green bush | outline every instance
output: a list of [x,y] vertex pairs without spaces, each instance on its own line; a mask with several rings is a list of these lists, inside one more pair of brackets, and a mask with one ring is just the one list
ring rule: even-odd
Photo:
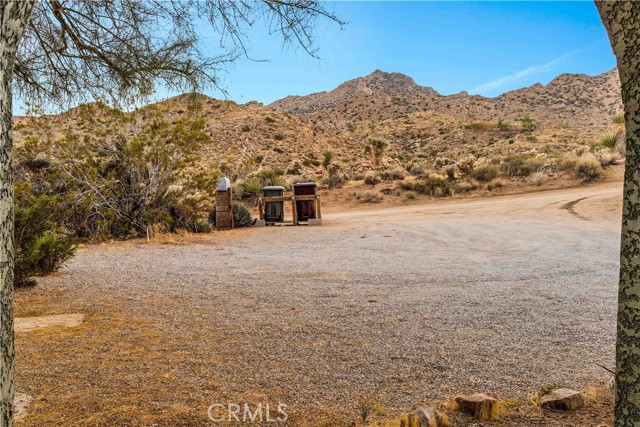
[[[238,228],[241,227],[246,227],[251,225],[255,222],[249,211],[245,206],[240,203],[234,202],[232,206],[232,211],[234,222],[234,227]],[[209,224],[215,228],[216,222],[216,207],[214,207],[210,213],[208,219]]]
[[498,175],[499,171],[498,167],[494,165],[483,165],[476,168],[471,171],[470,176],[474,179],[481,182],[490,182],[495,179]]
[[529,116],[525,116],[525,117],[521,119],[522,128],[523,132],[528,133],[529,133],[536,129],[537,125],[535,121],[531,118]]
[[73,237],[62,232],[52,220],[55,203],[55,198],[43,195],[37,197],[29,196],[20,197],[18,189],[16,198],[15,219],[15,231],[14,248],[15,252],[14,281],[16,287],[28,286],[36,284],[33,276],[43,275],[57,271],[75,252],[75,245]]
[[[624,124],[625,119],[623,114],[620,113],[615,115],[612,118],[612,122],[615,124]],[[15,126],[14,127],[15,129]]]
[[433,175],[427,178],[425,182],[424,189],[425,194],[439,197],[443,197],[451,195],[452,191],[451,184],[445,178]]
[[610,134],[604,135],[600,140],[598,145],[601,147],[607,148],[611,149],[615,147],[618,138],[616,134],[612,133]]
[[533,159],[528,158],[524,156],[517,155],[508,157],[504,160],[501,166],[504,173],[509,176],[518,176],[522,177],[531,175],[532,173],[537,171],[541,166],[540,162]]

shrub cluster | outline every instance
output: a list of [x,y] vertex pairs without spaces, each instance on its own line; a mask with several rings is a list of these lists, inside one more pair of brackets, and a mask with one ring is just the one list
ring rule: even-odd
[[502,170],[506,175],[514,177],[523,177],[528,176],[540,169],[541,165],[539,161],[520,155],[511,156],[504,159],[501,165]]
[[44,195],[33,196],[25,185],[18,185],[16,189],[15,228],[14,249],[15,253],[14,276],[14,282],[16,287],[30,286],[35,284],[34,276],[43,275],[57,271],[75,252],[75,238],[68,234],[53,221],[56,202],[55,198]]
[[483,165],[474,169],[470,172],[470,176],[474,179],[481,182],[490,182],[498,176],[499,172],[499,168],[494,165]]

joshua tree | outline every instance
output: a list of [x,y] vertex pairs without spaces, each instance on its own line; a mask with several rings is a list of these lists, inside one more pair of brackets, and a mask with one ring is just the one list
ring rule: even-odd
[[625,172],[621,244],[616,356],[616,378],[615,423],[616,427],[626,427],[637,426],[640,422],[640,321],[640,128],[640,52],[637,47],[640,36],[640,3],[631,1],[596,1],[596,5],[608,34],[617,62],[624,108],[624,122],[626,130],[626,163]]
[[380,162],[383,155],[385,151],[389,148],[390,144],[387,140],[377,137],[369,136],[365,145],[364,150],[366,154],[370,154],[372,161],[376,168],[380,166]]
[[[218,71],[241,56],[248,56],[246,28],[261,20],[270,34],[278,33],[285,42],[294,41],[312,56],[317,51],[312,32],[316,19],[323,18],[342,24],[324,4],[317,1],[295,0],[230,1],[226,0],[174,0],[170,2],[158,0],[94,0],[90,1],[48,0],[0,0],[0,241],[0,296],[1,301],[0,326],[0,392],[2,399],[0,411],[0,427],[13,426],[13,373],[14,369],[13,324],[13,242],[12,97],[13,88],[32,101],[62,103],[92,99],[126,100],[153,93],[158,84],[168,88],[194,91],[205,86],[217,86]],[[220,35],[219,52],[214,58],[201,55],[199,44],[202,28],[195,25],[204,21],[209,23],[212,31]]]
[[323,153],[323,158],[322,165],[327,172],[329,168],[332,163],[333,160],[335,155],[333,151],[331,150],[325,150]]

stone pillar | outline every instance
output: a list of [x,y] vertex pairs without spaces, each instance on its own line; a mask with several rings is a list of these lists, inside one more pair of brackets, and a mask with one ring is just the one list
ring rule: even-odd
[[221,230],[229,229],[233,228],[232,197],[232,193],[229,179],[223,176],[219,181],[216,190],[216,229]]

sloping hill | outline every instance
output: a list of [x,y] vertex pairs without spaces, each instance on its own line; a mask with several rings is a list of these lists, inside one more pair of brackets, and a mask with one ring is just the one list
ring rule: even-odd
[[539,84],[506,93],[494,98],[488,98],[463,92],[448,96],[441,95],[431,88],[417,85],[411,78],[398,73],[387,73],[377,70],[368,76],[347,81],[333,90],[304,96],[289,96],[269,105],[281,111],[308,117],[321,124],[328,122],[333,126],[342,122],[354,122],[364,120],[381,120],[398,117],[416,112],[432,111],[454,115],[466,120],[503,120],[513,122],[527,115],[544,125],[594,126],[605,127],[609,124],[611,116],[622,110],[618,71],[614,69],[606,73],[592,77],[582,74],[563,74],[544,86]]

